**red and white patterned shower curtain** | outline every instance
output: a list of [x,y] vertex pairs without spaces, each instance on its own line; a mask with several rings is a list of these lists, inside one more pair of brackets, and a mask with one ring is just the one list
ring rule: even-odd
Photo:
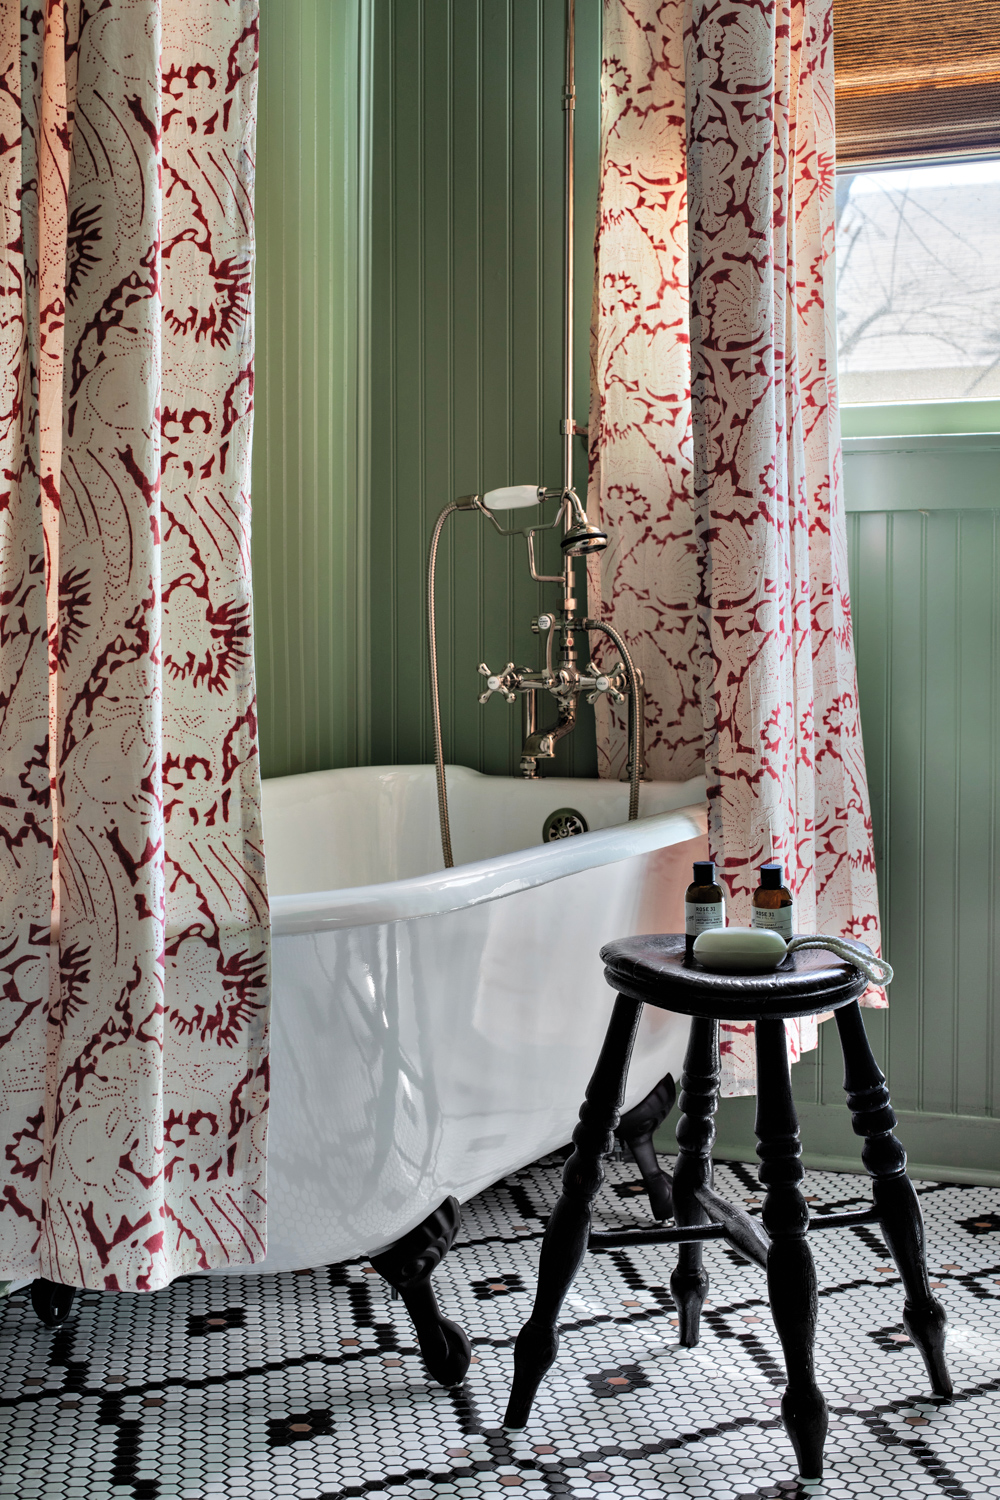
[[[879,952],[878,902],[849,613],[834,328],[833,36],[831,0],[604,0],[602,158],[595,297],[590,505],[612,537],[608,551],[590,570],[591,600],[624,631],[647,675],[647,761],[653,777],[680,780],[706,767],[710,849],[726,888],[729,921],[748,925],[757,865],[772,856],[783,860],[795,895],[798,930],[859,937]],[[752,1027],[725,1026],[722,1041],[725,1093],[751,1092],[754,1084]],[[604,704],[598,730],[603,774],[616,774],[624,758],[624,724]],[[816,1043],[816,1022],[788,1023],[792,1057]],[[882,992],[872,989],[867,1003],[884,1004]]]
[[263,1257],[269,934],[261,834],[251,629],[249,479],[252,397],[253,156],[258,32],[256,0],[50,0],[1,8],[0,43],[0,1138],[0,1279],[40,1274],[76,1286],[151,1291],[179,1274]]

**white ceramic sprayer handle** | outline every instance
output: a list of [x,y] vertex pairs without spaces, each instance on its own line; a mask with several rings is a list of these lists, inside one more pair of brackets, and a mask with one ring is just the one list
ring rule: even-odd
[[491,490],[483,496],[483,503],[489,510],[509,510],[539,504],[541,497],[539,489],[536,485],[518,485]]

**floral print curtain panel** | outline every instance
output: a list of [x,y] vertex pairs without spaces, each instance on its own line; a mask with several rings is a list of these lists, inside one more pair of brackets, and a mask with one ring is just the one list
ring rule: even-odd
[[179,1274],[263,1257],[269,934],[260,815],[251,627],[249,485],[252,396],[253,161],[257,55],[257,0],[48,0],[43,4],[3,5],[0,20],[0,958],[0,1279],[39,1275],[77,1286],[151,1291]]
[[[605,0],[601,177],[595,297],[590,503],[612,540],[590,572],[591,599],[624,631],[647,675],[647,763],[654,777],[681,780],[704,766],[708,781],[709,845],[727,895],[728,921],[748,926],[758,864],[771,857],[783,860],[795,898],[798,930],[857,937],[880,950],[876,880],[850,623],[837,392],[833,290],[834,216],[833,33],[831,0]],[[753,1029],[725,1025],[722,1038],[724,1093],[753,1092]],[[604,704],[598,732],[603,774],[617,774],[625,753],[624,724]],[[815,1020],[788,1025],[792,1058],[816,1043]],[[867,1003],[885,1004],[882,992],[872,989]]]

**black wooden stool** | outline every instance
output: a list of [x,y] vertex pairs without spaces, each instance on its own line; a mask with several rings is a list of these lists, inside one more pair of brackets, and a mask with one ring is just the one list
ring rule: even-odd
[[[711,973],[686,957],[684,936],[639,936],[609,944],[601,953],[608,982],[619,994],[573,1137],[575,1149],[564,1168],[562,1192],[544,1231],[534,1307],[516,1342],[513,1381],[504,1426],[515,1431],[525,1427],[538,1386],[557,1355],[559,1310],[587,1250],[650,1243],[679,1243],[678,1262],[669,1282],[678,1313],[680,1344],[694,1347],[709,1280],[702,1264],[702,1240],[721,1238],[766,1270],[770,1308],[785,1357],[787,1382],[780,1409],[804,1479],[820,1479],[828,1409],[814,1377],[813,1349],[817,1309],[816,1275],[807,1237],[808,1231],[877,1223],[905,1286],[904,1325],[923,1357],[934,1393],[946,1398],[953,1392],[944,1357],[946,1315],[928,1283],[923,1224],[918,1200],[905,1170],[906,1153],[892,1132],[896,1123],[884,1077],[871,1052],[858,1002],[868,982],[861,970],[819,949],[792,953],[775,972],[745,975]],[[676,1228],[590,1233],[591,1206],[603,1180],[603,1157],[611,1148],[642,1004],[693,1017],[681,1085],[673,1200]],[[834,1010],[845,1063],[845,1089],[855,1132],[865,1138],[862,1159],[873,1181],[873,1205],[869,1210],[812,1217],[801,1191],[801,1149],[790,1079],[784,1020]],[[711,1154],[720,1075],[719,1020],[756,1023],[758,1175],[767,1192],[760,1222],[713,1192]]]

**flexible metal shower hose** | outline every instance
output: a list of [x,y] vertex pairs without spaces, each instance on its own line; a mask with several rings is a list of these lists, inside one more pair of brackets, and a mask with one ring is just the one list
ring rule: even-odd
[[464,507],[453,501],[440,512],[430,542],[427,578],[427,609],[434,750],[441,843],[445,868],[452,868],[454,864],[451,841],[443,749],[442,744],[435,613],[435,576],[438,545],[443,526],[450,514]]
[[643,708],[636,670],[626,643],[620,633],[606,622],[595,619],[589,619],[583,623],[588,630],[601,630],[609,637],[619,653],[625,669],[630,689],[629,700],[629,739],[632,749],[629,784],[628,822],[638,818],[640,780],[643,756]]

